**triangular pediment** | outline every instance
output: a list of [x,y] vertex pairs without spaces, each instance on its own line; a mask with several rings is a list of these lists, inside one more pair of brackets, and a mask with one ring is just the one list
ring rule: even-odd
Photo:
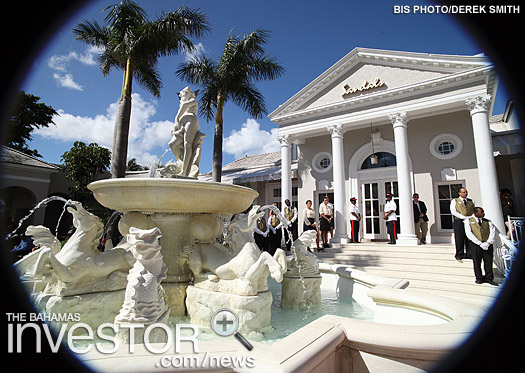
[[299,112],[306,112],[330,105],[338,105],[346,102],[376,96],[382,92],[386,95],[391,91],[398,91],[404,87],[415,87],[431,82],[439,81],[463,72],[488,66],[491,62],[484,56],[471,56],[441,55],[407,52],[377,50],[360,48],[356,48],[318,77],[268,116],[273,119]]

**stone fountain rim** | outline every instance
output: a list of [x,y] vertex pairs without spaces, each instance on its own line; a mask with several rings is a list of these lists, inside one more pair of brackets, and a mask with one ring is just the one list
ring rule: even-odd
[[[146,213],[200,213],[233,214],[241,212],[248,208],[259,195],[257,191],[244,186],[194,179],[164,178],[119,178],[117,179],[104,179],[93,182],[88,185],[88,189],[92,191],[98,202],[105,206],[122,212],[131,211],[140,211]],[[126,190],[140,189],[157,188],[171,193],[168,198],[154,205],[147,205],[138,200],[130,200],[117,203],[106,193],[122,193]],[[215,200],[221,195],[235,194],[237,198],[220,203],[213,208],[208,205],[183,203],[178,197],[180,192],[187,193],[198,191],[214,196],[211,198]],[[210,198],[204,198],[209,202]]]
[[196,179],[163,178],[143,178],[134,177],[130,178],[105,179],[92,182],[87,187],[92,191],[100,188],[108,184],[112,185],[117,184],[133,184],[133,186],[141,186],[139,185],[150,186],[147,184],[153,184],[168,185],[173,183],[180,184],[197,184],[211,189],[217,186],[234,189],[243,189],[247,192],[258,195],[258,192],[250,188],[244,186],[210,181],[203,181]]

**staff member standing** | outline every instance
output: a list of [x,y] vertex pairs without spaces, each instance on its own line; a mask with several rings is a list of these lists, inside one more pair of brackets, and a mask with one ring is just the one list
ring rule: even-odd
[[[270,215],[268,221],[268,227],[270,231],[269,234],[269,253],[273,256],[278,248],[281,248],[282,232],[282,223],[273,210],[270,210]],[[276,205],[276,203],[273,204]]]
[[312,207],[312,201],[307,199],[306,203],[306,207],[303,211],[304,220],[303,223],[303,232],[310,230],[315,230],[316,232],[316,239],[317,251],[324,250],[325,249],[320,249],[319,244],[319,232],[318,232],[315,220],[315,211]]
[[298,227],[297,221],[298,215],[297,210],[291,203],[289,199],[285,199],[285,205],[283,211],[285,217],[287,221],[288,230],[285,230],[284,229],[285,237],[286,247],[289,252],[291,247],[292,241],[288,236],[288,231],[291,231],[293,240],[294,242],[298,237]]
[[269,240],[268,236],[269,232],[269,228],[266,220],[263,215],[262,217],[258,218],[256,224],[254,228],[254,239],[257,245],[261,251],[269,251]]
[[[485,282],[498,287],[498,284],[494,282],[493,265],[493,248],[492,244],[494,243],[496,231],[493,223],[489,220],[484,218],[484,210],[480,207],[475,207],[473,210],[473,216],[464,220],[464,227],[466,236],[470,240],[469,244],[472,255],[475,276],[476,278],[475,283],[480,284]],[[481,265],[483,260],[485,275],[482,274]]]
[[386,196],[387,201],[384,207],[384,218],[386,221],[387,231],[391,241],[387,244],[396,244],[397,237],[396,228],[397,217],[396,213],[397,207],[396,203],[392,200],[393,195],[389,192]]
[[426,238],[428,230],[428,222],[429,220],[427,214],[427,208],[424,202],[419,200],[419,194],[415,193],[413,195],[413,212],[415,227],[415,232],[421,244],[426,244]]
[[452,199],[450,205],[450,211],[454,218],[454,225],[453,223],[455,245],[456,247],[456,252],[455,256],[456,260],[460,261],[465,258],[471,259],[470,247],[469,247],[467,238],[465,234],[464,224],[463,221],[473,215],[473,211],[476,204],[473,200],[467,198],[468,192],[466,188],[462,187],[457,194],[459,194],[458,198]]
[[350,200],[351,203],[349,211],[350,212],[351,234],[351,242],[354,243],[359,243],[359,234],[361,215],[358,207],[356,204],[356,198],[352,197]]
[[328,243],[328,232],[330,231],[331,223],[333,216],[333,210],[332,206],[329,202],[329,197],[325,196],[323,200],[319,207],[320,219],[320,226],[321,236],[323,244],[323,248],[327,248],[330,247]]

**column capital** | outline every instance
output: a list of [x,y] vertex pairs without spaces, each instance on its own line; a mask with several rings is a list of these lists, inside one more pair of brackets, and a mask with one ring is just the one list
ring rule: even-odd
[[396,112],[398,113],[390,114],[389,113],[388,118],[391,122],[394,128],[401,126],[406,128],[407,127],[408,117],[406,112]]
[[345,131],[345,130],[342,125],[334,125],[327,127],[327,131],[330,132],[332,138],[338,137],[342,138]]
[[290,146],[292,143],[292,139],[291,135],[279,135],[278,137],[277,135],[277,140],[280,142],[281,146],[281,147],[286,146]]
[[471,116],[474,114],[481,112],[486,112],[490,109],[491,99],[492,95],[486,94],[488,95],[479,96],[465,100],[465,103],[469,110]]

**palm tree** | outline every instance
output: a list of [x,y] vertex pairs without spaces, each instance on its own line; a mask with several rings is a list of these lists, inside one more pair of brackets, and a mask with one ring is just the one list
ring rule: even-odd
[[159,99],[162,82],[156,66],[159,57],[175,54],[185,50],[191,50],[195,47],[188,37],[201,37],[210,30],[205,15],[196,10],[183,8],[163,14],[157,20],[149,21],[145,12],[141,7],[129,0],[124,0],[119,4],[111,5],[102,11],[109,10],[103,25],[93,21],[85,21],[77,25],[73,30],[76,39],[103,49],[99,59],[100,68],[106,77],[112,69],[122,69],[124,73],[122,90],[117,117],[115,122],[111,168],[111,174],[113,178],[125,177],[131,106],[131,98],[133,77],[143,87]]
[[210,120],[215,116],[215,125],[212,170],[212,180],[221,182],[222,166],[223,116],[223,108],[225,103],[230,100],[246,111],[255,118],[261,118],[267,111],[263,96],[254,86],[254,82],[262,80],[274,80],[283,74],[284,68],[278,64],[274,58],[265,55],[264,48],[269,36],[269,32],[264,30],[256,30],[242,38],[237,36],[229,35],[225,44],[223,53],[219,61],[215,61],[203,56],[194,57],[180,66],[176,73],[178,77],[187,81],[192,84],[196,84],[202,87],[199,112]]

